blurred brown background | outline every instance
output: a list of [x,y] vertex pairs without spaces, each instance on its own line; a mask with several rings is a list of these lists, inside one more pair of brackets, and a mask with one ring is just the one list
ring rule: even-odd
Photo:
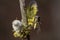
[[[41,32],[37,33],[38,32],[34,31],[31,33],[31,40],[60,40],[60,1],[58,0],[36,0],[38,3],[38,10],[39,8],[38,14],[41,18],[41,24],[42,22],[41,27]],[[19,6],[19,0],[0,0],[0,40],[21,40],[18,38],[14,38],[12,34],[12,28],[11,23],[17,16],[20,21],[21,18]],[[28,3],[28,0],[25,1]]]

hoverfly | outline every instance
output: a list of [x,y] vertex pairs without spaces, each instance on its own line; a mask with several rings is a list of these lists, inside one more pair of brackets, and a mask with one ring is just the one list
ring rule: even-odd
[[19,37],[23,39],[26,38],[29,40],[29,37],[28,36],[30,35],[30,31],[32,31],[32,29],[36,30],[34,29],[39,29],[40,31],[40,27],[36,26],[39,25],[40,17],[36,15],[38,11],[38,10],[37,6],[38,8],[37,3],[35,0],[30,2],[26,9],[24,8],[25,4],[25,0],[19,0],[21,13],[22,18],[20,22],[20,20],[15,20],[12,22],[12,26],[14,31],[13,35],[16,37]]

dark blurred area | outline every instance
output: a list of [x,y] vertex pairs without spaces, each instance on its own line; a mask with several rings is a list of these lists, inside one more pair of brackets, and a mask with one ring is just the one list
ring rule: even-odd
[[[31,40],[60,40],[60,1],[58,0],[36,0],[38,4],[38,10],[39,10],[37,15],[41,17],[41,24],[42,22],[41,26],[41,30],[38,34],[36,31],[32,31],[31,36],[30,35]],[[18,17],[19,21],[21,19],[21,15],[20,12],[21,14],[19,6],[19,0],[0,0],[0,40],[20,40],[20,38],[14,38],[13,35],[12,28],[11,24],[13,20],[17,17]],[[26,0],[26,4],[28,5],[29,1],[30,0]]]

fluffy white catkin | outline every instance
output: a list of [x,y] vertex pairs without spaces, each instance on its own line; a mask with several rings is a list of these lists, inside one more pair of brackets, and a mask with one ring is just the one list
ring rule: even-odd
[[17,32],[21,30],[22,28],[22,22],[19,20],[15,20],[12,22],[12,26],[13,30]]

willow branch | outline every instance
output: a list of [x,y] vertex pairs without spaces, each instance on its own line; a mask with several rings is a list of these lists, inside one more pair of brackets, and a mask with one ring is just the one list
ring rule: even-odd
[[19,0],[20,6],[21,14],[22,18],[22,22],[24,26],[25,25],[27,24],[27,20],[25,10],[24,11],[25,7],[24,9],[25,5],[25,0]]

